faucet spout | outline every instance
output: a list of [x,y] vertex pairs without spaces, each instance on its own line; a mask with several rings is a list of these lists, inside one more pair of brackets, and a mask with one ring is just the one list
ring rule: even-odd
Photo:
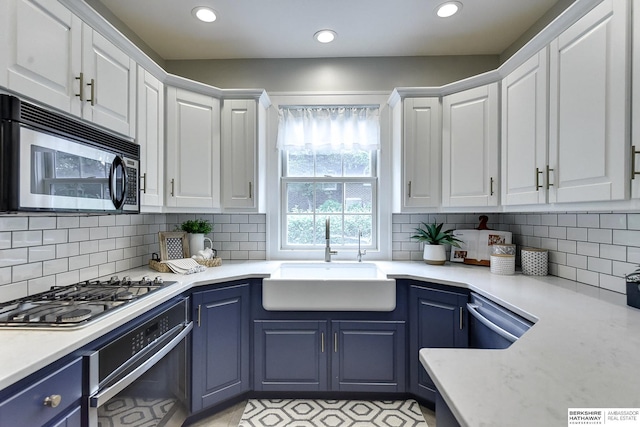
[[325,262],[330,262],[331,260],[331,256],[336,254],[339,252],[332,250],[331,251],[330,242],[330,221],[329,217],[327,217],[325,223],[325,237],[326,241],[325,252]]
[[361,243],[362,231],[360,230],[358,230],[358,247],[357,260],[358,262],[362,262],[362,256],[365,255],[366,255],[366,248],[365,250],[361,250]]

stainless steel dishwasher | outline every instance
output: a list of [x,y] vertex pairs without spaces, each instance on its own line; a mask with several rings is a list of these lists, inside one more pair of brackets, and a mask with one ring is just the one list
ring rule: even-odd
[[534,323],[518,315],[480,295],[472,292],[470,296],[470,301],[467,305],[469,315],[469,347],[481,349],[505,349],[522,336]]

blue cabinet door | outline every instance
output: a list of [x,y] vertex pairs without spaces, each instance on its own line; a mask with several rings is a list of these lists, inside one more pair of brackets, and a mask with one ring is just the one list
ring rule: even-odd
[[411,285],[409,292],[410,339],[409,352],[409,386],[412,393],[428,401],[436,403],[436,388],[419,360],[419,349],[424,348],[468,348],[468,330],[466,314],[466,304],[468,300],[468,294],[457,292]]
[[322,391],[327,390],[327,356],[328,352],[327,321],[305,321],[263,320],[254,322],[254,390],[259,391]]
[[237,285],[193,293],[193,317],[195,325],[192,338],[192,411],[196,411],[221,402],[249,390],[250,348],[249,283],[242,283]]
[[405,365],[405,322],[399,321],[333,321],[331,342],[332,390],[341,391],[376,392],[405,392]]

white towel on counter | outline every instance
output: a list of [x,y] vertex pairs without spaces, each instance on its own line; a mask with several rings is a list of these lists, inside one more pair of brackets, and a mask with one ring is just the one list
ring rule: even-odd
[[177,259],[161,261],[163,263],[167,265],[174,273],[181,274],[191,274],[206,271],[207,267],[190,258],[185,258],[183,259]]

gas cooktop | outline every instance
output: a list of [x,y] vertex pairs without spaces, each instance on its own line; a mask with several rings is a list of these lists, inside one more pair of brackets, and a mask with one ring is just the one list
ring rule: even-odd
[[0,327],[44,327],[65,328],[83,326],[109,312],[176,282],[164,282],[159,276],[152,280],[147,275],[138,281],[132,281],[129,277],[125,277],[121,280],[115,275],[108,281],[87,281],[65,286],[54,286],[48,291],[32,295],[8,302],[0,303]]

